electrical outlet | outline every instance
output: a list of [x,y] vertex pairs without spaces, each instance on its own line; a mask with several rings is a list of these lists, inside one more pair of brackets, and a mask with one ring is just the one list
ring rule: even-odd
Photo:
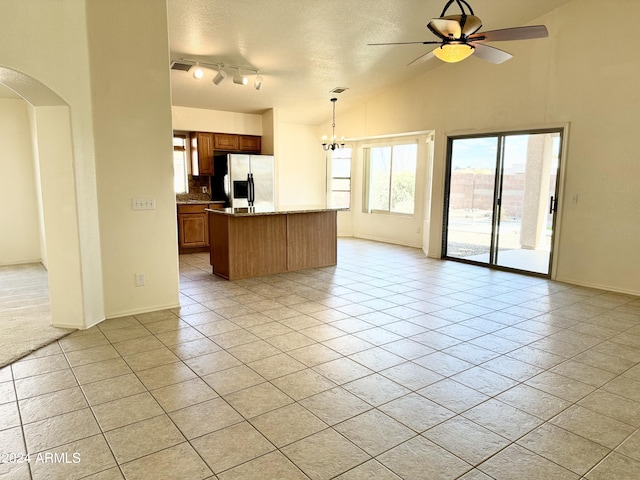
[[156,206],[155,205],[155,199],[134,198],[132,201],[132,210],[155,210]]
[[135,274],[135,282],[137,287],[141,287],[145,285],[145,274],[143,273],[139,273]]

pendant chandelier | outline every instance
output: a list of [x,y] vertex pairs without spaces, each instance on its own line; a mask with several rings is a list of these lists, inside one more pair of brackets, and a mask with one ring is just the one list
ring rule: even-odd
[[328,143],[328,139],[325,134],[322,138],[322,146],[324,151],[333,150],[345,147],[344,138],[345,137],[341,137],[340,142],[337,142],[337,138],[335,134],[335,110],[337,99],[335,97],[330,99],[333,105],[332,128],[332,135],[330,141],[332,143]]

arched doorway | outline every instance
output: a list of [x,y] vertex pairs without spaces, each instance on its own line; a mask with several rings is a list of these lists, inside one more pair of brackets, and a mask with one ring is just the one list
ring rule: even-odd
[[[94,195],[79,195],[70,107],[59,95],[41,82],[13,69],[0,66],[0,83],[13,91],[25,100],[29,106],[31,136],[36,173],[35,181],[39,190],[42,208],[41,237],[43,255],[48,271],[52,326],[83,329],[96,322],[96,312],[104,311],[102,296],[94,293],[102,291],[102,283],[99,253],[99,236],[97,232],[97,202],[95,198],[95,185],[82,186],[84,192],[93,188]],[[93,292],[91,306],[91,315],[87,315],[88,291]],[[99,313],[97,321],[103,320],[104,314]]]

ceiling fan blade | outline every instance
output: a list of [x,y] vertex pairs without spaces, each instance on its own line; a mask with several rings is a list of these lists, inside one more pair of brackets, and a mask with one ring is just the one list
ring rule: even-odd
[[475,56],[491,63],[498,64],[502,63],[512,58],[512,55],[502,50],[486,45],[479,43],[469,42],[468,44],[474,47],[474,56]]
[[532,26],[516,27],[476,33],[469,36],[469,40],[475,42],[488,42],[499,41],[520,40],[540,38],[548,37],[548,31],[545,25]]
[[380,43],[370,43],[366,45],[371,46],[376,46],[395,45],[401,45],[422,44],[439,44],[442,42],[438,41],[417,41],[415,42],[402,42]]
[[431,51],[417,58],[407,65],[407,66],[411,66],[426,62],[427,61],[432,59],[435,57],[433,51]]
[[462,33],[461,27],[458,21],[442,18],[437,18],[431,20],[426,26],[437,36],[441,38],[452,38],[457,39],[461,37]]

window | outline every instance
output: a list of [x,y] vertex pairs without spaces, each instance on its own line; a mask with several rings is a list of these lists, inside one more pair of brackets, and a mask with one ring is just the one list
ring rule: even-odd
[[331,158],[331,183],[330,187],[331,191],[330,203],[331,207],[338,208],[350,208],[351,200],[351,162],[352,152],[351,148],[344,148],[332,151]]
[[404,214],[414,214],[416,174],[418,145],[414,143],[370,147],[365,149],[367,185],[365,203],[367,212],[384,212]]
[[188,193],[187,166],[187,139],[186,135],[174,135],[173,140],[173,154],[174,176],[174,187],[175,193]]

